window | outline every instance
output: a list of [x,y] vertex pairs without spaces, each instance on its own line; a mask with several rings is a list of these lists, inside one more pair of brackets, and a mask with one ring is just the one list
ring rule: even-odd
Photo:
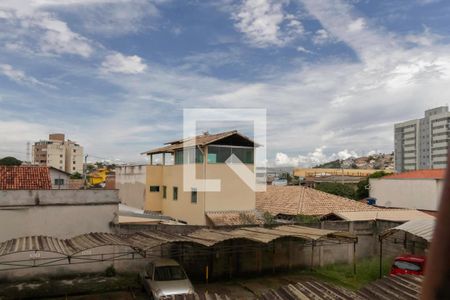
[[64,185],[64,179],[58,178],[56,179],[54,179],[54,185],[59,185],[57,186]]
[[76,153],[76,149],[73,149],[73,152]]
[[163,199],[166,199],[167,197],[167,187],[165,186],[163,186]]
[[197,190],[196,188],[192,188],[191,193],[191,203],[197,203]]
[[154,277],[154,281],[168,281],[183,280],[187,278],[186,275],[183,270],[180,266],[161,266],[155,268]]
[[64,156],[61,154],[60,157],[61,158]]
[[75,160],[74,162],[73,160],[73,164],[76,164]]
[[177,200],[178,198],[178,187],[173,187],[173,200]]
[[61,165],[62,164],[62,160],[60,160]]
[[175,153],[175,164],[192,163],[203,163],[203,155],[202,151],[198,148],[191,147],[191,148],[186,149],[182,150],[176,150]]
[[159,192],[160,191],[160,187],[158,186],[150,186],[150,192]]
[[[76,170],[75,166],[74,168],[73,166],[73,170]],[[62,168],[61,167],[61,169],[62,169]]]
[[254,148],[235,147],[211,146],[208,146],[208,163],[223,163],[233,154],[238,157],[241,162],[248,164],[253,164]]

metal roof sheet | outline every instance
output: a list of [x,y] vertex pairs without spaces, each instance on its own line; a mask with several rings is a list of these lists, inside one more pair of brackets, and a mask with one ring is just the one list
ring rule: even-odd
[[371,283],[367,285],[357,292],[357,294],[365,299],[409,299],[419,299],[421,295],[421,287],[423,279],[423,276],[413,275],[398,275],[396,276],[386,276],[383,278]]
[[429,242],[431,242],[434,230],[435,224],[435,219],[428,219],[426,220],[415,220],[407,222],[403,224],[386,230],[380,236],[383,238],[392,234],[398,231],[402,231],[407,232],[414,235],[422,238]]
[[340,211],[334,212],[323,217],[325,218],[331,215],[334,215],[344,220],[349,221],[366,221],[375,220],[398,221],[404,221],[402,222],[413,220],[434,220],[435,217],[420,211],[413,209],[384,209],[380,210],[360,211]]
[[356,299],[366,299],[349,290],[344,289],[325,282],[309,280],[308,281],[291,284],[282,287],[277,290],[270,290],[262,294],[260,298],[266,300],[278,299],[280,300],[287,299],[291,300],[298,299],[305,300],[312,299],[317,300],[328,299],[326,300],[333,299],[347,300]]
[[123,235],[108,233],[90,233],[77,236],[70,239],[60,239],[52,237],[42,236],[34,236],[17,238],[0,243],[0,256],[25,251],[38,251],[53,252],[68,256],[73,256],[85,250],[105,246],[121,246],[130,247],[142,251],[146,251],[164,244],[184,242],[187,243],[194,243],[202,246],[209,247],[224,241],[234,239],[244,239],[261,243],[268,243],[280,237],[294,237],[307,240],[332,239],[343,239],[348,242],[354,242],[357,238],[353,235],[347,232],[332,231],[299,226],[290,225],[288,226],[280,226],[272,229],[259,227],[243,228],[229,231],[221,230],[201,229],[186,235],[172,234],[160,231],[152,231],[140,232],[130,235]]

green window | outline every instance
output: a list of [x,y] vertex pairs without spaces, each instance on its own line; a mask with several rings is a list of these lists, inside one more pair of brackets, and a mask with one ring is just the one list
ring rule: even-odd
[[160,191],[160,187],[158,186],[150,186],[150,192],[159,192]]
[[178,198],[178,187],[173,187],[173,200],[177,200]]
[[166,199],[167,197],[167,187],[165,186],[163,186],[163,199]]
[[197,190],[196,188],[192,188],[191,193],[191,203],[197,203]]
[[191,148],[176,150],[175,153],[175,164],[192,163],[203,163],[203,155],[202,151],[198,148],[191,147]]
[[233,154],[242,162],[246,164],[254,164],[254,148],[234,147],[212,146],[208,146],[208,163],[214,164],[215,163],[225,163],[228,158]]

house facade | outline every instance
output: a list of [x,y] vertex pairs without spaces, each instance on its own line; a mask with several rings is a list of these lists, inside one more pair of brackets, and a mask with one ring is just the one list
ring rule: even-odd
[[[132,188],[131,182],[136,182],[131,193],[133,199],[121,191],[122,201],[130,205],[141,208],[139,204],[133,205],[140,194],[143,202],[142,208],[149,211],[158,212],[188,224],[197,225],[203,225],[214,224],[217,219],[222,221],[231,215],[237,216],[242,215],[248,216],[255,213],[255,194],[254,189],[245,183],[226,162],[230,157],[239,159],[254,177],[254,142],[236,131],[230,131],[216,134],[210,134],[206,133],[189,139],[170,142],[165,146],[142,153],[149,157],[150,164],[145,166],[145,187],[142,191],[143,174],[127,167],[117,169],[116,180],[116,186],[119,190]],[[204,191],[204,179],[220,180],[220,188],[216,191]],[[186,164],[194,170],[196,182],[191,185],[186,184],[184,174]]]

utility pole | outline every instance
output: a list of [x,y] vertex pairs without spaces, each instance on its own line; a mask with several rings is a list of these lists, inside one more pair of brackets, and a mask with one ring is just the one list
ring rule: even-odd
[[83,173],[84,185],[84,189],[87,189],[87,161],[88,155],[85,155],[84,160]]

